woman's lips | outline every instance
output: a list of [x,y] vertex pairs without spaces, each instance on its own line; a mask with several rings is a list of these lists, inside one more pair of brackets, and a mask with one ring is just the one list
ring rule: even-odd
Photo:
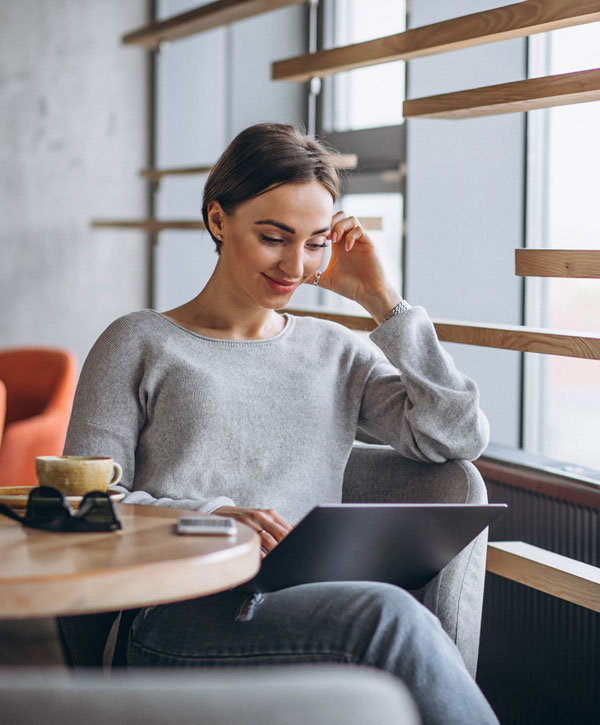
[[263,275],[267,282],[270,288],[275,292],[279,294],[288,294],[294,290],[298,286],[299,282],[289,282],[275,278],[273,278],[263,273]]

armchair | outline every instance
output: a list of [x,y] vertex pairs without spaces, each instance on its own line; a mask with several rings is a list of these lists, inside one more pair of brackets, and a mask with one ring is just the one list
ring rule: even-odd
[[[487,503],[487,492],[482,478],[475,466],[467,461],[457,460],[439,464],[408,460],[388,446],[355,442],[344,474],[343,503],[467,503],[478,504]],[[444,629],[456,644],[470,673],[475,677],[479,645],[486,557],[487,529],[472,542],[426,586],[411,593],[439,618]]]
[[65,350],[48,348],[16,348],[0,350],[0,377],[6,388],[6,422],[0,450],[0,485],[35,485],[37,481],[35,471],[35,456],[40,455],[60,455],[64,444],[77,378],[77,365],[73,354]]

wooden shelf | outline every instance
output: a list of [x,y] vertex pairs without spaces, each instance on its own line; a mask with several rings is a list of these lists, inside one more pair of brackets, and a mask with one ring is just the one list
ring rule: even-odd
[[122,37],[122,43],[142,46],[148,49],[157,49],[161,42],[174,40],[217,27],[244,19],[269,11],[299,3],[302,0],[219,0],[172,17],[146,25],[128,33]]
[[272,66],[272,79],[277,80],[305,81],[314,76],[323,76],[360,67],[400,60],[406,60],[475,46],[600,20],[600,0],[582,0],[576,3],[571,0],[529,0],[409,30],[402,33],[364,42],[303,55],[275,62]]
[[[183,167],[160,169],[154,168],[142,169],[139,173],[141,176],[153,182],[159,182],[165,176],[190,175],[197,175],[208,174],[212,170],[213,166],[198,166],[196,167]],[[356,154],[332,154],[331,159],[332,165],[339,170],[345,170],[357,168],[358,159]]]
[[600,360],[600,334],[555,331],[521,326],[511,326],[441,321],[434,321],[439,340],[465,344],[526,352],[531,352],[589,359]]
[[521,541],[507,541],[505,542],[489,542],[487,552],[487,571],[600,613],[600,568],[536,547]]
[[[550,331],[546,330],[519,326],[507,326],[441,321],[433,321],[437,334],[441,341],[527,352],[532,352],[598,360],[600,360],[600,335]],[[324,311],[317,309],[287,309],[288,312],[302,316],[311,316],[334,321],[356,330],[371,331],[377,326],[373,318]]]
[[544,249],[515,249],[515,274],[519,276],[555,277],[568,278],[600,278],[600,250],[566,250]]
[[213,166],[198,166],[196,167],[189,167],[167,168],[163,169],[151,168],[143,169],[138,172],[140,176],[154,182],[158,182],[165,176],[197,175],[208,174],[212,170]]
[[202,221],[190,220],[168,220],[143,219],[139,220],[93,220],[90,225],[94,228],[108,228],[131,229],[141,230],[153,234],[166,230],[204,230],[205,226]]
[[[92,220],[90,224],[94,228],[104,228],[135,229],[145,231],[149,233],[154,234],[167,230],[205,230],[204,222],[200,220],[169,220],[147,219],[141,219],[139,220]],[[370,231],[378,231],[382,230],[382,218],[378,217],[360,217],[359,220],[364,229]]]
[[286,308],[279,312],[288,312],[294,315],[303,316],[309,316],[332,321],[344,325],[350,329],[370,332],[378,326],[374,319],[368,316],[360,316],[331,312],[320,309],[308,309]]
[[433,118],[456,119],[477,117],[489,115],[528,111],[542,108],[600,100],[600,69],[587,70],[545,77],[536,78],[421,98],[406,100],[403,105],[403,113],[405,118]]

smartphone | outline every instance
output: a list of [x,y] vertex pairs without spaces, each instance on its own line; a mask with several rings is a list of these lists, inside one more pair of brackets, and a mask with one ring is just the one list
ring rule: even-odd
[[237,534],[237,527],[235,519],[228,517],[202,515],[204,516],[186,516],[178,518],[177,527],[177,534],[206,535],[225,535],[232,536]]

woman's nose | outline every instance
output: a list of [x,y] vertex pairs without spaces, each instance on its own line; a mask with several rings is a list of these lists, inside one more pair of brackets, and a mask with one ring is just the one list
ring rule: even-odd
[[285,274],[288,279],[298,279],[302,276],[304,271],[303,252],[304,252],[303,247],[296,248],[292,247],[287,249],[285,254],[279,262],[279,267]]

